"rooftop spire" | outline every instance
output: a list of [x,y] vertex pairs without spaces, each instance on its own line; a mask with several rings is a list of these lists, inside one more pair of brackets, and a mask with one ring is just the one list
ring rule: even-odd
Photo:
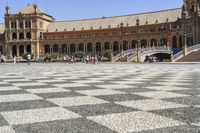
[[9,14],[10,8],[8,4],[8,1],[6,4],[5,10],[6,8],[6,14]]

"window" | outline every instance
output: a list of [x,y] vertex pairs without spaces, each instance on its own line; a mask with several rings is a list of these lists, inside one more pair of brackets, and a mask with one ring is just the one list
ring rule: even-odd
[[11,29],[16,29],[17,25],[17,23],[15,22],[11,22]]
[[31,21],[25,21],[25,28],[31,28]]
[[19,28],[22,29],[23,29],[23,22],[19,22]]
[[43,34],[44,33],[40,32],[40,39],[43,39]]

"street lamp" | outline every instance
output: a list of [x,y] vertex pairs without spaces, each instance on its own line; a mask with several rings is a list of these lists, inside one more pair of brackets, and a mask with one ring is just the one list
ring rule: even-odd
[[139,53],[139,47],[140,43],[139,36],[139,30],[140,22],[139,18],[136,19],[137,33],[137,62],[140,62]]
[[124,25],[121,21],[120,25],[121,35],[121,40],[120,49],[122,53],[123,50],[123,39],[122,41],[123,31]]
[[[183,33],[184,34],[184,39],[183,40],[184,40],[184,50],[183,50],[184,51],[184,55],[186,55],[187,52],[187,29],[186,29],[186,18],[188,13],[187,11],[187,4],[186,4],[186,1],[184,0],[184,5],[183,5],[183,9],[182,9],[183,11],[182,11],[182,18],[183,18],[183,20],[182,23],[185,24],[183,25],[184,26],[183,28],[184,28],[183,31],[184,33]],[[183,22],[183,21],[185,21]]]

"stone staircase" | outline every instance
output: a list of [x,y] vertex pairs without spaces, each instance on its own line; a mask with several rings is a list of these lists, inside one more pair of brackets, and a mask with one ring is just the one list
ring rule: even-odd
[[200,62],[200,50],[196,51],[194,51],[190,53],[184,57],[178,60],[177,62]]

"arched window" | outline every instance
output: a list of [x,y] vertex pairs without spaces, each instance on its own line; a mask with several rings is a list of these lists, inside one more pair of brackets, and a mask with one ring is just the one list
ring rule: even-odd
[[19,54],[21,57],[24,53],[24,46],[22,45],[20,45],[19,50]]
[[22,40],[24,39],[24,33],[19,33],[19,39]]
[[17,38],[17,34],[16,33],[12,33],[12,40],[16,40]]
[[161,44],[161,46],[167,46],[167,38],[161,38],[160,42]]
[[31,53],[31,45],[27,45],[27,53]]
[[29,32],[26,33],[26,38],[30,40],[31,38],[31,33]]

